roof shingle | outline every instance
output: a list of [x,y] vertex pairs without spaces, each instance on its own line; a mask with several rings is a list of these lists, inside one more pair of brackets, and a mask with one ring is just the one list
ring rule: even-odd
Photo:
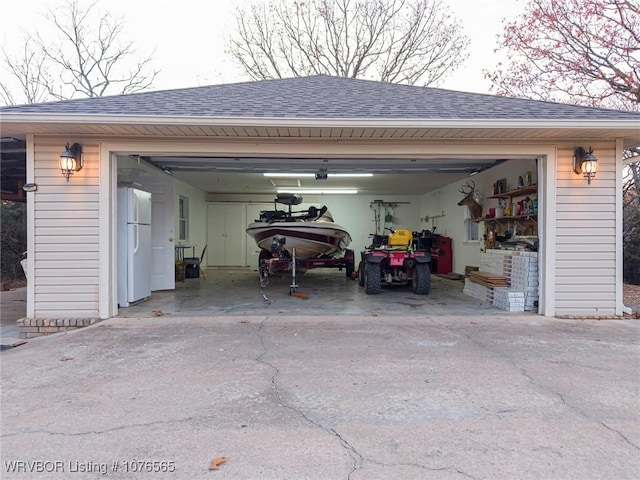
[[463,119],[526,120],[563,120],[567,119],[602,120],[619,120],[640,119],[640,112],[622,111],[446,90],[349,78],[318,75],[313,76],[219,85],[92,98],[87,98],[27,105],[2,107],[0,113],[102,115],[132,115],[227,118],[290,118],[313,119],[381,119],[441,120]]

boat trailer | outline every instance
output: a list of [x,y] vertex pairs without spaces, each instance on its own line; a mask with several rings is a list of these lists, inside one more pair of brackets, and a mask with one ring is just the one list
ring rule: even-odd
[[[267,287],[269,280],[269,276],[275,273],[291,272],[291,283],[289,291],[290,295],[297,292],[298,288],[296,281],[296,272],[303,273],[310,269],[319,268],[345,268],[347,278],[353,278],[354,268],[354,251],[346,249],[343,257],[336,258],[327,256],[323,257],[319,257],[302,260],[296,258],[296,249],[292,248],[290,253],[282,247],[276,251],[268,252],[264,250],[260,252],[259,267],[259,271],[261,282],[261,288]],[[263,291],[263,297],[268,301]]]

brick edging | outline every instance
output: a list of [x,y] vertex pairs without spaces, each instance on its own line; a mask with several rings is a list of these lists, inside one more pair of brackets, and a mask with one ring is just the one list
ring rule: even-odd
[[82,328],[96,323],[100,320],[96,318],[84,318],[80,319],[74,318],[47,319],[39,318],[22,318],[17,321],[19,332],[19,338],[23,339],[30,338]]

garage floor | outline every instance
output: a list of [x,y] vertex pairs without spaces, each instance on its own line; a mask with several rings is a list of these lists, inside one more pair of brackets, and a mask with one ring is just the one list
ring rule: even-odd
[[267,287],[261,291],[258,272],[247,269],[209,269],[205,271],[206,277],[188,278],[181,282],[176,282],[176,290],[153,292],[151,298],[137,305],[119,309],[119,317],[143,317],[168,315],[193,316],[272,314],[285,315],[371,315],[386,314],[414,316],[427,315],[487,315],[506,314],[506,312],[462,293],[464,280],[450,280],[432,274],[432,286],[430,294],[425,296],[413,294],[411,287],[385,287],[381,295],[367,295],[356,280],[347,279],[344,271],[333,269],[314,269],[297,276],[298,293],[306,295],[306,299],[289,295],[291,276],[272,276]]

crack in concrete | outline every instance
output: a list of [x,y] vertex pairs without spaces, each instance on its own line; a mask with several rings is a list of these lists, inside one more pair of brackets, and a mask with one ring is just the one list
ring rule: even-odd
[[567,402],[563,395],[559,392],[555,391],[550,388],[539,383],[536,380],[524,367],[519,364],[507,353],[498,349],[493,349],[488,346],[477,339],[466,333],[460,332],[448,325],[442,324],[431,318],[430,320],[434,323],[451,331],[454,331],[457,335],[465,337],[471,342],[476,344],[485,350],[503,357],[514,367],[520,371],[522,376],[528,379],[531,384],[541,390],[556,396],[561,400],[562,404],[579,415],[591,421],[600,425],[611,432],[616,434],[622,438],[625,442],[635,449],[640,450],[640,447],[637,445],[622,432],[608,425],[601,420],[590,415],[579,407]]
[[257,330],[263,352],[256,357],[256,361],[272,369],[274,373],[271,378],[272,387],[280,406],[288,409],[292,411],[310,424],[324,431],[337,438],[343,448],[348,454],[352,461],[351,471],[347,474],[347,479],[350,480],[357,471],[362,470],[367,462],[384,467],[411,466],[425,470],[434,472],[445,471],[453,471],[469,479],[477,480],[477,478],[463,471],[453,467],[443,467],[437,468],[415,463],[385,463],[370,459],[364,456],[339,432],[333,428],[328,428],[321,423],[311,418],[304,412],[300,409],[286,402],[283,397],[279,387],[277,378],[280,373],[279,367],[263,359],[269,352],[268,348],[265,342],[263,331],[266,322],[269,318],[265,318],[259,325]]
[[160,425],[165,425],[178,424],[191,421],[197,419],[202,419],[213,418],[215,417],[200,416],[187,417],[187,418],[163,421],[157,421],[145,423],[130,424],[101,430],[88,431],[71,433],[66,432],[52,431],[44,429],[25,430],[12,433],[2,434],[0,438],[6,438],[15,437],[23,435],[38,434],[44,433],[44,434],[69,437],[74,437],[90,435],[98,435],[130,429]]
[[388,463],[371,460],[367,459],[367,461],[380,466],[386,467],[390,467],[407,466],[419,468],[426,471],[433,472],[447,472],[452,471],[457,473],[467,478],[474,480],[478,480],[482,477],[476,477],[455,467],[429,467],[425,465],[411,462],[406,462]]
[[326,427],[319,422],[312,419],[304,412],[300,409],[286,402],[282,395],[279,387],[277,378],[280,373],[279,367],[263,359],[269,352],[265,340],[263,332],[265,323],[269,318],[265,318],[259,325],[257,330],[263,352],[256,357],[256,361],[272,369],[274,373],[271,378],[272,387],[280,406],[292,411],[303,419],[308,423],[328,433],[338,440],[343,449],[347,452],[352,462],[351,470],[347,476],[347,479],[351,479],[353,474],[358,470],[361,469],[365,459],[347,439],[334,429]]

